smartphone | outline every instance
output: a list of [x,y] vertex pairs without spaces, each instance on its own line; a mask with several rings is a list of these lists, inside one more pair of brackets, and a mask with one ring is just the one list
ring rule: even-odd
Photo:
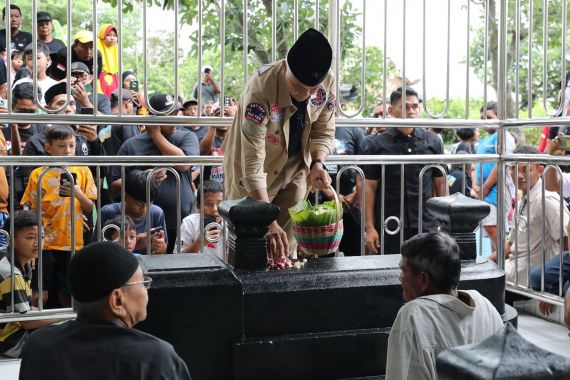
[[[60,186],[65,186],[70,183],[70,179],[69,178],[66,174],[62,173],[60,176]],[[71,173],[71,174],[73,178],[73,183],[76,184],[77,184],[77,174],[75,173]]]
[[562,135],[564,136],[558,136],[557,138],[559,141],[559,148],[561,149],[568,150],[566,151],[570,150],[570,136],[566,135]]
[[159,227],[155,227],[150,229],[150,233],[151,235],[154,234],[158,233],[158,232],[163,230],[163,227],[161,226],[157,226]]
[[209,68],[205,68],[204,71],[205,74],[209,74],[211,71],[211,69]]
[[129,90],[131,91],[138,92],[139,90],[139,81],[137,80],[133,80],[129,82]]
[[212,216],[205,216],[204,219],[204,227],[205,227],[211,223],[212,223],[216,222],[216,218]]
[[81,107],[80,114],[94,115],[93,114],[94,109],[92,108],[83,107],[82,109]]
[[225,108],[230,107],[231,105],[231,97],[229,96],[224,96],[224,103],[223,103]]

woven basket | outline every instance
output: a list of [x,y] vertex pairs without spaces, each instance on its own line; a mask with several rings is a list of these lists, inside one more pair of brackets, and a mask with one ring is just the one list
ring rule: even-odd
[[[298,251],[305,256],[322,256],[334,253],[338,250],[343,235],[342,206],[340,203],[337,194],[333,188],[329,187],[333,192],[337,209],[336,218],[336,223],[330,224],[325,226],[311,227],[303,227],[296,225],[293,221],[293,232],[298,244]],[[307,199],[309,190],[304,198]]]

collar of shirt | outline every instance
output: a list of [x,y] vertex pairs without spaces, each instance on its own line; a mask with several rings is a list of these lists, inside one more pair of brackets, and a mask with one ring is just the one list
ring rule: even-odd
[[439,304],[463,316],[473,313],[475,309],[474,303],[469,293],[458,290],[458,293],[461,293],[463,297],[469,300],[469,306],[467,304],[457,297],[445,294],[438,294],[421,297],[419,298],[430,300]]
[[285,77],[286,69],[280,64],[279,72],[278,95],[278,105],[279,109],[285,108],[289,108],[292,104],[291,96],[289,90]]
[[524,197],[522,202],[521,209],[522,210],[527,203],[527,199],[534,203],[534,202],[539,201],[542,197],[542,182],[541,178],[539,178],[535,185],[530,189],[530,191],[527,196]]

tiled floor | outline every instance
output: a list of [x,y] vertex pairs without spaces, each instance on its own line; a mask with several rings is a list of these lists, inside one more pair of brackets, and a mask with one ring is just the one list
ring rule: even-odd
[[521,335],[535,345],[544,349],[566,357],[570,358],[570,338],[568,335],[568,329],[564,326],[554,323],[526,314],[520,314],[518,320],[518,329]]
[[[542,348],[563,356],[570,358],[570,338],[568,335],[568,330],[565,326],[542,319],[535,316],[527,314],[521,309],[518,320],[518,329],[522,336],[534,344]],[[4,359],[0,358],[0,380],[17,380],[18,376],[20,361],[11,359]]]

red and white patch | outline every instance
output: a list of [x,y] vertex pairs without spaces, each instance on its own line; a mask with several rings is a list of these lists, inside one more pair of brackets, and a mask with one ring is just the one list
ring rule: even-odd
[[267,112],[266,111],[261,104],[257,103],[249,103],[246,108],[244,117],[248,120],[253,122],[254,124],[259,125],[264,121],[267,116]]
[[334,111],[335,107],[335,103],[331,101],[327,103],[327,110],[330,112]]
[[273,104],[270,109],[270,113],[279,113],[280,110],[277,104]]
[[324,105],[327,99],[327,93],[324,89],[320,88],[319,88],[313,96],[311,97],[310,102],[313,107],[320,107]]
[[266,141],[271,144],[275,145],[279,144],[280,140],[279,136],[278,136],[274,134],[267,134],[266,137]]

